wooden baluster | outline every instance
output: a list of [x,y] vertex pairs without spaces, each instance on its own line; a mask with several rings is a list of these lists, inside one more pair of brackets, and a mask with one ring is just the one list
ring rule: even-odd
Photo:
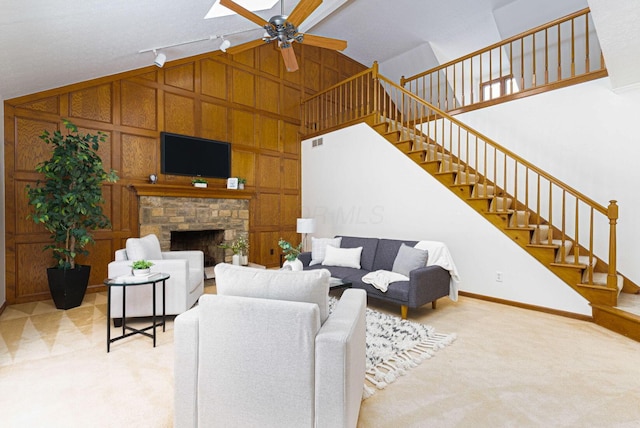
[[545,84],[548,84],[549,82],[548,64],[549,60],[549,52],[548,33],[548,29],[545,29],[545,45],[544,52],[545,50],[544,65],[544,80]]
[[573,18],[571,21],[571,77],[575,77],[575,30],[574,25],[575,21]]
[[609,257],[607,281],[607,287],[610,288],[617,289],[617,270],[616,266],[617,260],[617,248],[616,227],[618,216],[618,206],[616,200],[611,200],[607,211],[607,215],[609,219],[610,230],[609,233]]
[[589,18],[590,14],[586,14],[588,15],[585,15],[585,73],[589,73],[590,71],[590,41],[589,22]]
[[576,196],[575,201],[575,217],[574,246],[574,264],[579,264],[579,258],[580,254],[579,249],[580,238],[579,229],[579,200]]

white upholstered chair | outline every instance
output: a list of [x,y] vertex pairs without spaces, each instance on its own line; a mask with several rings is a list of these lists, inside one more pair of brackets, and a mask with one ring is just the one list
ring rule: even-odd
[[215,269],[217,295],[204,294],[196,307],[176,317],[174,325],[174,401],[175,405],[174,424],[175,428],[212,427],[355,427],[358,419],[365,375],[366,295],[364,290],[346,289],[330,315],[328,308],[329,272],[325,270],[301,271],[279,271],[220,264]]
[[[176,251],[162,252],[159,241],[155,235],[151,234],[141,238],[129,238],[126,242],[126,248],[115,251],[115,260],[108,265],[108,278],[130,275],[132,262],[138,260],[147,260],[153,262],[151,272],[169,273],[170,277],[166,283],[166,315],[177,315],[191,308],[204,291],[204,255],[202,251]],[[126,298],[126,317],[143,317],[152,315],[152,289],[150,285],[135,287],[127,287]],[[111,318],[118,319],[122,317],[122,287],[113,287],[111,291],[112,295],[111,308]],[[162,293],[156,293],[157,309],[162,307]]]

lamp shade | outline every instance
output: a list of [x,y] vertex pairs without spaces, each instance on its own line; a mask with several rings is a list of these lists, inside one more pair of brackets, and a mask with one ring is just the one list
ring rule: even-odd
[[309,233],[313,233],[315,230],[315,219],[311,218],[301,218],[297,219],[297,233],[301,233],[304,234]]

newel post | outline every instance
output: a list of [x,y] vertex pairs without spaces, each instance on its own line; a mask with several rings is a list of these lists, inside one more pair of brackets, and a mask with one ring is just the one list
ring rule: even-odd
[[373,83],[373,103],[374,123],[376,124],[380,123],[381,119],[381,102],[380,104],[381,96],[381,87],[379,81],[378,75],[379,71],[379,66],[377,61],[374,61],[371,68],[371,72]]
[[611,200],[609,205],[607,214],[609,219],[610,228],[609,247],[609,257],[607,281],[607,287],[617,289],[617,267],[616,269],[617,253],[616,226],[618,217],[618,208],[617,201]]

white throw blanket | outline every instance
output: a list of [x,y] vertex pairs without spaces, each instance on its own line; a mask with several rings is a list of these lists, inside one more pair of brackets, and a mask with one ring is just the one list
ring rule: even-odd
[[375,287],[383,292],[386,292],[390,283],[398,281],[407,281],[410,279],[406,276],[395,272],[383,270],[377,270],[367,274],[362,277],[362,281]]
[[458,297],[458,287],[460,280],[459,274],[447,247],[443,242],[435,241],[419,241],[414,247],[419,249],[426,250],[429,252],[427,266],[436,265],[441,267],[449,271],[451,277],[450,284],[450,291],[449,296],[452,301],[457,301]]

